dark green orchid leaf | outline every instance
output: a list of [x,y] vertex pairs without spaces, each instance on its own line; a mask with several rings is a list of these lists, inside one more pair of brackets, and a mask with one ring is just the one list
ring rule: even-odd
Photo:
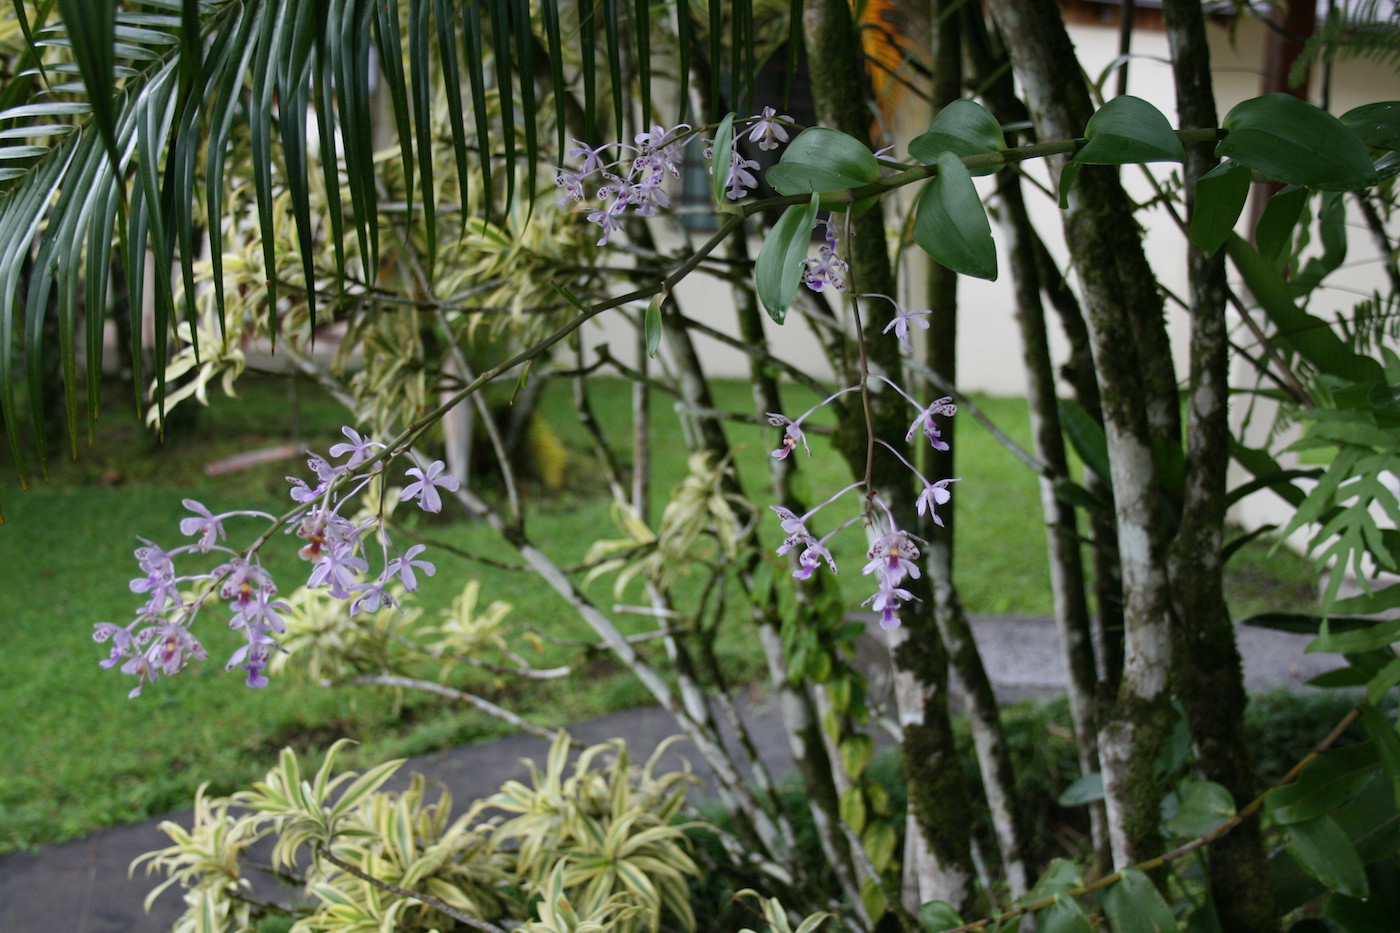
[[[939,153],[950,152],[959,157],[1003,151],[1007,146],[999,123],[987,109],[974,101],[963,99],[951,102],[936,114],[928,131],[909,143],[909,153],[925,165],[936,163]],[[999,167],[992,166],[975,170],[971,174],[982,175],[994,173]]]
[[1228,236],[1225,244],[1228,254],[1262,308],[1278,329],[1277,339],[1293,348],[1318,370],[1350,382],[1363,383],[1384,381],[1384,372],[1380,363],[1351,349],[1326,322],[1299,309],[1295,303],[1286,281],[1253,247],[1233,232]]
[[1129,95],[1123,95],[1110,100],[1091,117],[1085,129],[1086,144],[1074,155],[1074,161],[1081,164],[1122,164],[1167,161],[1184,161],[1184,150],[1168,120],[1159,110],[1145,100]]
[[790,195],[861,187],[879,179],[879,165],[869,147],[849,135],[824,127],[813,127],[802,131],[785,149],[779,163],[767,171],[766,180],[781,194]]
[[1365,145],[1359,137],[1336,118],[1316,107],[1289,94],[1275,93],[1244,101],[1233,108],[1222,123],[1228,134],[1217,147],[1217,155],[1242,163],[1266,176],[1286,183],[1327,190],[1355,190],[1375,185],[1377,175]]
[[925,185],[918,202],[918,212],[913,231],[915,241],[937,262],[956,272],[994,281],[998,275],[995,245],[985,210],[968,171],[953,152],[943,152],[937,157],[938,175]]
[[1115,933],[1173,933],[1179,929],[1174,915],[1151,879],[1141,871],[1134,869],[1125,869],[1119,882],[1107,888],[1102,895],[1102,906]]
[[1163,823],[1164,827],[1175,836],[1189,839],[1202,836],[1236,814],[1235,803],[1228,790],[1220,784],[1205,780],[1190,781],[1179,793],[1176,812]]
[[1055,894],[1051,904],[1035,913],[1036,927],[1041,933],[1093,933],[1093,929],[1083,911],[1075,901],[1064,894]]
[[1290,245],[1294,231],[1311,195],[1308,189],[1295,185],[1289,185],[1277,191],[1267,201],[1256,226],[1254,240],[1260,254],[1265,260],[1278,267],[1281,257],[1286,258],[1285,248]]
[[1226,160],[1198,180],[1193,213],[1191,218],[1189,235],[1192,242],[1208,255],[1216,253],[1234,227],[1248,198],[1252,174],[1248,167]]
[[963,925],[964,921],[955,909],[945,901],[931,901],[920,905],[917,917],[921,929],[927,933],[937,933],[941,931],[955,928]]
[[736,115],[731,111],[721,121],[717,129],[711,148],[711,193],[716,205],[722,207],[726,204],[726,193],[728,171],[732,161],[734,140],[733,125]]
[[1352,109],[1338,119],[1367,146],[1380,149],[1400,149],[1400,101],[1386,101],[1366,104]]
[[1355,847],[1335,820],[1327,816],[1320,816],[1310,820],[1289,825],[1285,844],[1288,852],[1301,867],[1330,890],[1362,899],[1370,893],[1363,864]]
[[754,266],[755,285],[760,300],[769,316],[777,323],[782,323],[800,285],[802,273],[802,262],[806,258],[818,209],[818,199],[815,193],[807,204],[790,206],[766,236]]

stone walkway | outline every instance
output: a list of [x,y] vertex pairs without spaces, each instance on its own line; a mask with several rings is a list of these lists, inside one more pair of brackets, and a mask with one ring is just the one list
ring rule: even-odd
[[[46,846],[35,852],[0,856],[0,933],[165,933],[182,908],[178,891],[166,891],[147,915],[142,906],[146,893],[162,879],[141,874],[129,880],[127,871],[134,857],[169,844],[157,827],[165,818],[189,825],[189,810],[138,823],[105,829],[78,840]],[[974,630],[997,693],[1006,701],[1061,692],[1066,677],[1052,623],[1045,619],[975,619]],[[400,788],[414,770],[449,787],[457,806],[493,792],[505,781],[529,775],[521,759],[542,759],[547,743],[527,736],[515,736],[482,745],[460,748],[411,759],[401,771]],[[1242,627],[1238,631],[1248,689],[1253,692],[1300,686],[1305,679],[1337,665],[1329,656],[1303,654],[1310,637]],[[631,710],[573,726],[574,737],[591,744],[615,737],[627,738],[635,760],[644,760],[661,740],[677,731],[668,715],[658,708]],[[747,709],[756,744],[775,771],[782,774],[791,764],[780,723],[771,705],[760,702]],[[670,753],[696,762],[698,755],[679,742]]]

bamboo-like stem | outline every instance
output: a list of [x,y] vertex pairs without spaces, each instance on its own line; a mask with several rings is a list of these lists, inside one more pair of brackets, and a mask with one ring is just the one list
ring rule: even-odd
[[[469,704],[482,711],[536,737],[551,741],[557,738],[557,733],[531,723],[518,715],[476,695],[435,682],[391,674],[375,674],[355,678],[348,682],[355,685],[382,686],[417,690],[432,693]],[[582,743],[569,739],[571,747],[582,748]]]

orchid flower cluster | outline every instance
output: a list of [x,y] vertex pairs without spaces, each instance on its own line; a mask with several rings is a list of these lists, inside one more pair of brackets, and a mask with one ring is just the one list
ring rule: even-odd
[[[891,629],[899,625],[898,611],[914,596],[902,584],[921,575],[918,562],[922,540],[910,532],[899,528],[892,512],[878,495],[870,495],[870,511],[879,510],[874,516],[863,512],[842,522],[820,539],[806,527],[813,517],[851,491],[865,487],[864,479],[849,485],[801,516],[780,505],[769,506],[777,515],[786,538],[776,551],[779,556],[798,550],[796,579],[808,580],[823,562],[835,574],[839,569],[827,544],[837,533],[859,522],[888,529],[872,541],[862,575],[876,575],[877,592],[862,603],[877,611],[882,628]],[[865,378],[885,383],[918,411],[905,436],[906,444],[921,433],[934,450],[949,450],[936,419],[952,417],[957,410],[950,397],[942,397],[924,406],[890,378],[872,372]],[[780,446],[771,452],[774,458],[785,459],[801,444],[808,455],[812,454],[801,426],[805,420],[842,395],[861,390],[860,384],[838,390],[794,420],[778,412],[766,413],[770,424],[784,429]],[[895,448],[882,440],[875,440],[901,460],[918,479],[923,488],[915,503],[918,516],[928,515],[936,525],[944,525],[936,509],[951,500],[950,485],[958,479],[948,478],[930,481]],[[862,295],[871,298],[882,298],[893,305],[896,313],[884,330],[884,334],[893,331],[905,354],[913,351],[908,335],[910,326],[928,328],[928,310],[905,311],[898,303],[884,295]]]
[[[561,169],[554,178],[562,193],[557,203],[560,207],[586,199],[590,183],[601,180],[593,194],[604,205],[588,213],[587,220],[601,227],[602,235],[596,245],[605,246],[614,232],[618,230],[630,207],[637,217],[651,217],[671,204],[665,186],[667,177],[679,178],[683,146],[694,131],[684,123],[668,129],[657,125],[634,137],[634,144],[610,143],[594,148],[578,139],[565,155],[579,163],[574,171]],[[766,106],[761,114],[750,118],[748,138],[766,152],[789,140],[786,125],[792,118]],[[727,197],[737,200],[757,186],[758,161],[745,158],[735,146],[726,180]],[[704,149],[705,158],[712,159],[712,149]],[[615,151],[618,157],[608,158]]]
[[[635,137],[635,146],[619,143],[592,148],[581,141],[566,154],[580,163],[576,171],[560,171],[555,181],[563,191],[558,206],[584,200],[593,175],[604,180],[595,193],[605,204],[586,218],[602,227],[601,247],[619,227],[630,206],[639,217],[649,217],[670,204],[663,186],[666,176],[679,177],[679,148],[693,130],[683,123],[669,130],[658,126]],[[776,553],[798,552],[795,578],[808,580],[823,562],[835,574],[838,565],[826,544],[834,535],[858,522],[889,529],[873,539],[862,574],[877,576],[877,592],[863,603],[878,613],[883,628],[898,627],[900,607],[913,598],[904,581],[919,578],[920,537],[899,528],[889,506],[870,490],[867,508],[818,539],[806,526],[819,511],[867,483],[859,480],[801,516],[782,506],[772,505],[786,537]],[[886,376],[868,372],[860,384],[841,389],[794,420],[777,411],[766,414],[771,425],[783,428],[782,441],[772,456],[785,459],[799,444],[811,455],[801,425],[807,418],[843,394],[864,389],[870,380],[883,382],[909,402],[918,412],[905,439],[907,444],[920,432],[935,450],[948,450],[936,419],[954,416],[956,407],[948,396],[924,405]],[[825,233],[816,257],[802,260],[802,282],[814,292],[845,292],[849,265],[841,255],[842,226],[833,212],[815,223]],[[791,117],[766,106],[760,114],[746,119],[748,139],[766,152],[787,142]],[[917,476],[923,487],[916,501],[916,512],[943,526],[936,509],[951,500],[950,485],[956,477],[930,481],[894,447],[877,438]],[[894,334],[904,354],[912,353],[911,328],[927,329],[929,310],[906,310],[886,295],[861,295],[890,302],[896,312],[883,331]],[[727,197],[736,201],[757,186],[758,162],[747,158],[734,146],[725,184]],[[603,154],[615,150],[625,154],[609,162]],[[706,148],[705,157],[713,160],[713,148]]]
[[[147,597],[130,624],[96,623],[93,640],[112,645],[103,667],[121,666],[121,671],[139,678],[129,695],[136,698],[146,684],[179,671],[192,659],[205,659],[209,654],[190,630],[195,616],[210,602],[222,598],[231,612],[228,626],[243,633],[245,641],[230,657],[226,669],[243,668],[249,688],[267,686],[265,670],[279,645],[275,637],[284,633],[287,604],[277,599],[278,587],[257,556],[257,545],[243,553],[224,545],[226,520],[238,517],[256,518],[294,533],[305,542],[298,554],[310,563],[307,588],[325,588],[332,597],[349,601],[350,615],[396,605],[387,588],[396,581],[409,593],[417,590],[419,574],[434,575],[435,565],[419,556],[426,548],[418,543],[401,552],[392,542],[379,513],[362,519],[345,514],[355,497],[383,475],[387,461],[386,447],[345,426],[346,441],[331,446],[328,459],[312,452],[307,462],[315,478],[313,484],[288,476],[295,510],[281,518],[257,510],[233,510],[216,514],[195,499],[182,500],[192,515],[180,521],[180,531],[193,541],[167,550],[146,539],[134,552],[142,574],[130,582],[131,591]],[[411,481],[400,491],[399,502],[413,500],[423,511],[441,511],[441,490],[456,491],[460,481],[444,472],[443,461],[434,461],[425,468],[414,466],[405,471]],[[191,554],[215,555],[220,562],[206,572],[178,573],[175,560]],[[378,540],[382,567],[376,578],[368,577],[373,541]]]

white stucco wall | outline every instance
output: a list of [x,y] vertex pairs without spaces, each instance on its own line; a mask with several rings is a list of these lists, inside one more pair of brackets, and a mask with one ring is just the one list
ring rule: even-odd
[[[1010,282],[1005,272],[996,283],[964,277],[960,285],[959,386],[965,391],[982,391],[1000,395],[1020,395],[1025,393],[1019,334],[1014,321]],[[1232,47],[1224,25],[1211,25],[1218,105],[1222,116],[1238,101],[1258,95],[1263,29],[1252,20],[1241,23]],[[1141,30],[1135,35],[1128,91],[1153,103],[1175,123],[1175,105],[1165,33]],[[1163,287],[1181,296],[1186,291],[1186,242],[1164,209],[1155,209],[1139,215],[1148,232],[1147,249]],[[1400,99],[1400,78],[1369,63],[1348,62],[1335,69],[1332,112],[1339,113],[1370,100]],[[694,274],[675,291],[687,313],[728,332],[734,329],[728,285],[713,278]],[[1357,237],[1340,283],[1314,308],[1315,312],[1351,307],[1357,291],[1368,292],[1381,283],[1378,269],[1367,237]],[[1089,78],[1113,88],[1117,80],[1104,75],[1117,57],[1117,26],[1073,25],[1069,29]],[[811,372],[827,373],[825,360],[807,325],[795,313],[782,328],[769,324],[771,342],[787,359]],[[1032,215],[1053,253],[1065,263],[1058,206],[1027,189]],[[611,353],[632,361],[636,338],[625,324],[612,316],[589,330],[588,341],[609,344]],[[702,336],[697,339],[713,372],[735,376],[747,375],[746,355]],[[1181,309],[1168,301],[1167,318],[1179,372],[1184,376],[1188,324]],[[919,307],[919,250],[906,249],[901,302]],[[1140,167],[1130,166],[1123,171],[1131,193],[1144,202],[1153,196]],[[1051,313],[1050,331],[1057,362],[1065,356],[1065,345]],[[1165,180],[1179,166],[1161,163],[1150,168]],[[1029,164],[1026,171],[1043,181],[1046,177],[1043,165]],[[873,302],[872,313],[889,314],[884,302]],[[992,178],[978,179],[980,190],[990,192]],[[922,124],[910,126],[910,136],[922,131]],[[1007,269],[1005,255],[999,255],[999,268]]]

